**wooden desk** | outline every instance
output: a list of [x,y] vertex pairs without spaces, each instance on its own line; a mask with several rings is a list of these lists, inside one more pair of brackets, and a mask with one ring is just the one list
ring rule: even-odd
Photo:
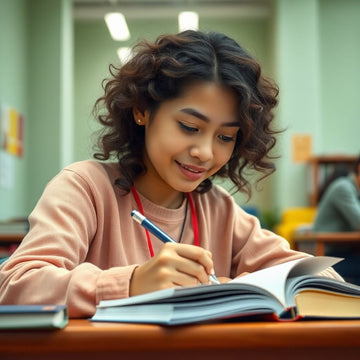
[[4,233],[0,233],[0,260],[3,258],[7,257],[13,253],[22,240],[26,234],[24,233],[14,233],[10,234]]
[[195,359],[217,360],[236,359],[272,359],[281,360],[342,359],[351,360],[359,359],[360,349],[360,320],[342,321],[317,321],[276,323],[278,322],[246,322],[185,326],[168,328],[154,325],[103,323],[93,323],[86,320],[71,320],[66,329],[58,330],[0,331],[0,356],[1,360],[34,359],[68,360],[75,359],[125,360],[143,359],[147,360],[156,359],[186,360]]
[[314,242],[316,247],[315,255],[320,256],[325,255],[325,244],[335,243],[340,244],[338,243],[345,244],[356,244],[360,245],[360,232],[336,232],[338,233],[330,232],[328,233],[325,232],[321,233],[310,233],[299,235],[295,234],[292,238],[295,250],[299,250],[299,246],[301,242]]
[[0,233],[0,244],[3,243],[13,243],[17,244],[21,242],[26,233],[10,234]]

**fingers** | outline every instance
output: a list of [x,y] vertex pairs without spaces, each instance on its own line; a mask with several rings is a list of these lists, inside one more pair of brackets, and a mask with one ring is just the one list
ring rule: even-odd
[[[214,274],[214,270],[213,265],[212,256],[211,252],[200,247],[195,246],[191,245],[181,244],[181,246],[177,246],[178,244],[166,244],[175,247],[176,253],[181,257],[190,260],[195,264],[200,265],[201,269],[205,269],[206,274],[209,275]],[[192,271],[190,274],[194,274]]]
[[159,253],[147,262],[135,269],[130,284],[130,296],[166,288],[176,286],[193,286],[198,284],[199,282],[205,284],[209,283],[209,276],[213,271],[213,266],[212,257],[210,252],[197,246],[182,244],[178,244],[166,243]]
[[189,281],[188,277],[195,279],[195,281],[203,283],[208,283],[210,274],[214,273],[212,257],[210,252],[204,249],[192,245],[180,244],[171,244],[169,243],[164,245],[164,246],[159,254],[159,262],[165,267],[172,267],[176,272],[174,279],[175,282],[180,282],[180,284]]

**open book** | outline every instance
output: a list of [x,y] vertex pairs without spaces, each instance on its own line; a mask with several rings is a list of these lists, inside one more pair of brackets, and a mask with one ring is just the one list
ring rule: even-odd
[[355,285],[315,275],[341,260],[333,257],[309,257],[292,261],[261,270],[238,278],[224,284],[177,288],[171,288],[141,295],[118,300],[109,300],[101,301],[94,316],[89,320],[100,321],[142,323],[154,323],[168,325],[176,325],[260,315],[280,320],[285,319],[297,319],[306,317],[323,318],[360,318],[360,286]]

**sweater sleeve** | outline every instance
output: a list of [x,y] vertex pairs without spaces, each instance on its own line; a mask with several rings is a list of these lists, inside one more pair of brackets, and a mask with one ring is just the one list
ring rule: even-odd
[[[248,214],[235,205],[235,239],[241,239],[241,241],[235,240],[240,245],[236,250],[233,260],[233,267],[235,264],[235,276],[239,276],[244,272],[251,272],[262,269],[282,263],[300,258],[312,256],[312,255],[291,249],[287,240],[268,230],[262,228],[258,219],[254,216]],[[328,268],[320,273],[319,275],[343,281],[343,278],[332,268]]]
[[[233,278],[240,276],[244,273],[250,273],[282,263],[297,259],[311,256],[312,255],[291,249],[287,240],[279,236],[273,232],[262,228],[258,218],[245,212],[235,201],[233,197],[223,189],[217,186],[204,197],[197,196],[198,201],[197,208],[202,210],[199,217],[199,223],[204,237],[202,246],[211,250],[217,275]],[[330,268],[320,274],[321,275],[341,280],[343,279],[331,268]]]
[[129,292],[129,280],[136,265],[103,269],[93,263],[87,262],[87,255],[92,242],[98,231],[97,208],[93,189],[89,183],[77,174],[71,171],[64,170],[49,183],[35,208],[29,217],[30,230],[15,253],[3,264],[0,274],[0,304],[67,304],[70,317],[87,317],[93,315],[97,303],[102,299],[127,297]]

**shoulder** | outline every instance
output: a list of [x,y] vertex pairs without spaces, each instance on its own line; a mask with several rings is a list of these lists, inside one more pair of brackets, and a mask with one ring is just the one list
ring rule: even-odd
[[45,189],[47,193],[51,191],[59,191],[56,189],[62,188],[62,195],[65,192],[73,193],[75,191],[79,192],[94,193],[114,193],[115,181],[119,174],[118,167],[115,163],[103,163],[93,160],[85,160],[70,164],[64,168],[51,180],[50,180]]
[[74,207],[78,209],[87,210],[95,206],[98,210],[107,207],[112,203],[116,204],[117,198],[120,191],[115,184],[115,180],[118,174],[117,167],[110,163],[106,164],[92,160],[87,160],[76,162],[69,165],[62,169],[46,186],[41,197],[42,203],[59,203],[63,202]]
[[92,160],[85,160],[77,162],[76,162],[69,165],[64,168],[63,170],[79,174],[80,175],[86,176],[111,173],[116,172],[116,165],[118,164],[112,163],[102,163],[98,161]]
[[109,181],[109,180],[113,183],[112,179],[118,178],[119,174],[118,167],[116,163],[103,163],[93,160],[85,160],[83,161],[75,162],[64,168],[61,173],[65,174],[67,176],[78,177],[89,183],[98,182]]
[[339,178],[332,183],[329,187],[328,192],[333,195],[340,194],[345,193],[343,192],[355,191],[356,189],[352,180],[350,177],[346,176],[347,177],[343,177]]

